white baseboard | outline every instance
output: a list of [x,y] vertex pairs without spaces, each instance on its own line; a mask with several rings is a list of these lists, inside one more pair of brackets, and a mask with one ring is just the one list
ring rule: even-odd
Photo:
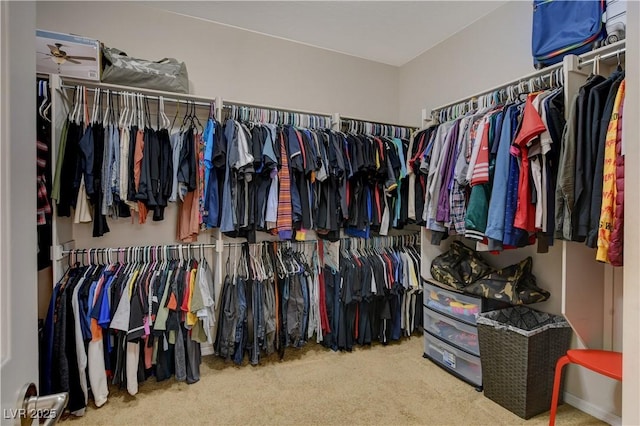
[[574,395],[567,392],[563,392],[564,402],[592,416],[613,426],[620,426],[622,423],[622,418],[599,407]]

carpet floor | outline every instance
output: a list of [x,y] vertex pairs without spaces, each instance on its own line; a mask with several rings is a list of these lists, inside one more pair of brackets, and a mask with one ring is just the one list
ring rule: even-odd
[[[526,421],[495,403],[469,385],[457,379],[423,357],[423,337],[417,336],[386,346],[375,344],[371,347],[357,348],[351,353],[332,352],[312,342],[300,350],[288,349],[282,362],[275,355],[263,360],[260,366],[237,366],[214,356],[203,357],[200,382],[192,385],[177,382],[173,379],[158,383],[152,378],[141,384],[137,396],[130,396],[126,391],[111,387],[108,403],[98,409],[91,403],[84,417],[67,419],[64,424],[75,426],[86,425],[171,425],[194,424],[229,425],[509,425],[548,425],[548,411]],[[558,410],[556,424],[561,425],[598,425],[604,423],[564,403]]]

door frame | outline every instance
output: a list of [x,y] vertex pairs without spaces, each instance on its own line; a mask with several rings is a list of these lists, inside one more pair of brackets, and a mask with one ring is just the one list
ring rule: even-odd
[[1,1],[0,6],[0,237],[0,325],[1,424],[6,425],[19,423],[16,409],[23,390],[28,383],[38,383],[37,269],[36,204],[36,92],[35,46],[36,2],[9,2]]

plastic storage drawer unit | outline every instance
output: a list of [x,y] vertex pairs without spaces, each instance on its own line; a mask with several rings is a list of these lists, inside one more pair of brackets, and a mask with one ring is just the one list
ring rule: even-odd
[[475,386],[479,391],[482,387],[482,371],[480,358],[457,349],[441,340],[436,337],[426,334],[425,343],[425,356],[433,361],[454,375],[467,382]]
[[471,325],[475,326],[477,316],[482,310],[482,299],[464,295],[443,289],[432,284],[427,281],[424,284],[424,305],[429,308],[436,311],[452,317]]
[[469,325],[440,314],[430,309],[424,309],[424,329],[429,333],[436,336],[458,348],[475,355],[480,355],[479,348],[477,328],[473,326]]

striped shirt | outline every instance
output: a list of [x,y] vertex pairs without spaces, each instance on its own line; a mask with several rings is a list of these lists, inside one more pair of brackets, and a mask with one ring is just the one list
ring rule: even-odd
[[278,175],[280,187],[279,186],[278,209],[276,226],[280,239],[292,239],[292,215],[291,192],[291,182],[289,166],[287,155],[286,143],[283,132],[279,130],[278,135],[280,143],[281,159],[282,165]]

